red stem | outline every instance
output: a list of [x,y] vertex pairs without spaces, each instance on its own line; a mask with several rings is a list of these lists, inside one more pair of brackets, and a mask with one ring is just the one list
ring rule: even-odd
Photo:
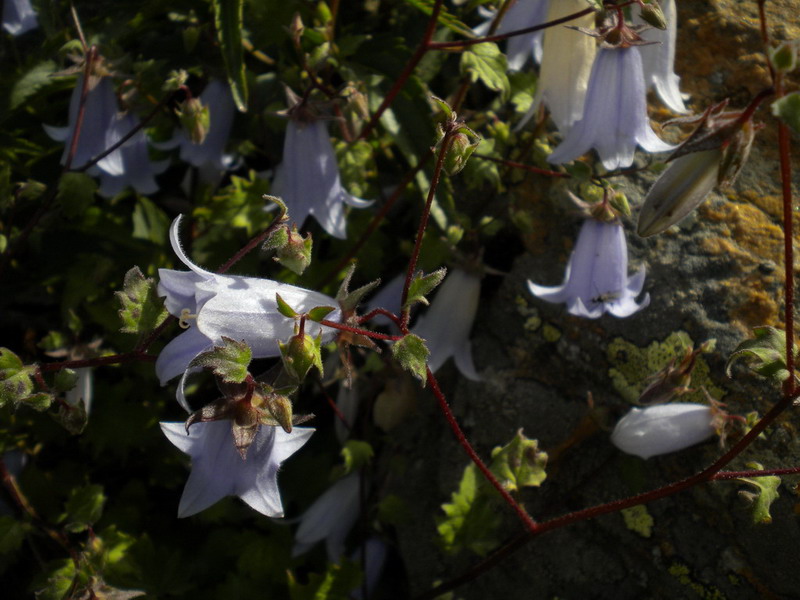
[[377,308],[357,319],[359,324],[369,321],[378,315],[382,315],[388,318],[394,322],[398,327],[401,327],[401,319],[391,312],[385,309]]
[[554,171],[533,166],[505,159],[497,158],[485,155],[474,153],[473,157],[498,163],[506,166],[552,177],[567,178],[572,177],[567,173]]
[[376,126],[381,116],[394,100],[404,86],[416,67],[431,47],[431,40],[436,28],[436,24],[443,4],[443,0],[435,0],[435,2],[423,37],[411,58],[406,64],[403,70],[396,80],[380,105],[369,121],[364,127],[358,137],[358,139],[365,139]]
[[[445,158],[451,143],[454,131],[449,129],[440,143],[440,147],[435,168],[429,188],[426,204],[423,211],[416,237],[415,244],[408,266],[401,299],[401,306],[405,305],[408,295],[409,289],[417,263],[425,230],[428,222],[432,203],[441,175]],[[401,330],[406,334],[410,316],[410,309],[406,308],[402,313]]]
[[487,36],[465,40],[459,40],[440,42],[431,42],[427,44],[426,50],[441,50],[457,48],[463,48],[483,43],[501,41],[513,37],[542,30],[571,21],[596,11],[592,8],[587,8],[578,12],[534,26],[501,34]]
[[353,333],[374,339],[393,341],[401,340],[403,336],[388,335],[350,326],[335,322],[326,320],[321,320],[318,324],[332,328]]
[[286,222],[286,212],[282,211],[265,230],[251,239],[245,246],[238,251],[216,271],[219,274],[224,274],[234,265],[246,255],[261,243],[279,227]]
[[500,483],[491,471],[477,454],[463,432],[450,408],[444,395],[439,388],[438,383],[432,371],[428,367],[427,372],[427,378],[432,391],[437,399],[440,408],[459,443],[484,476],[501,495],[505,501],[513,510],[531,534],[536,532],[538,525],[523,508]]

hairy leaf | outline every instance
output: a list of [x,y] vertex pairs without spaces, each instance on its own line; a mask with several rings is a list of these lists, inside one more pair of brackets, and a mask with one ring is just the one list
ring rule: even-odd
[[[771,504],[779,497],[778,490],[781,480],[778,476],[763,476],[765,477],[743,478],[737,479],[754,487],[755,491],[739,491],[740,496],[744,498],[751,503],[751,514],[754,524],[770,524],[772,520],[770,509]],[[756,462],[751,462],[746,465],[749,469],[758,470],[765,468],[760,464]]]
[[115,293],[122,307],[118,312],[123,322],[123,327],[119,330],[125,333],[135,333],[141,335],[148,333],[162,324],[168,315],[162,299],[158,297],[157,285],[152,278],[145,278],[139,267],[133,267],[125,275],[123,290]]
[[434,290],[443,280],[447,272],[447,268],[441,268],[426,275],[421,272],[417,272],[412,279],[409,287],[407,300],[402,309],[408,308],[418,301],[428,307],[429,303],[425,296]]
[[495,43],[488,42],[471,46],[461,55],[461,73],[469,76],[471,82],[480,81],[490,89],[501,93],[502,99],[507,100],[510,95],[511,89],[509,80],[506,74],[507,66],[506,57]]
[[225,382],[232,383],[241,383],[247,378],[249,365],[252,359],[252,351],[245,341],[238,342],[230,338],[222,336],[223,346],[215,346],[212,350],[202,353],[193,359],[189,365],[190,368],[194,367],[210,369]]
[[400,364],[405,369],[421,381],[424,387],[427,380],[427,360],[429,353],[423,339],[416,335],[412,334],[408,334],[396,342],[391,347],[391,351],[394,357]]

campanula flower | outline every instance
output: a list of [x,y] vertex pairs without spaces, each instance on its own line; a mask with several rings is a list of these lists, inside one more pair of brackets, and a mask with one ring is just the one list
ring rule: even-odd
[[[501,34],[542,24],[546,21],[548,6],[551,0],[517,0],[507,11],[495,33]],[[508,70],[513,71],[518,71],[522,69],[527,61],[531,58],[537,63],[541,63],[543,50],[543,39],[544,29],[531,33],[512,37],[507,40],[507,48]],[[496,16],[496,11],[487,10],[483,7],[479,7],[480,15],[485,18],[485,22],[473,29],[474,33],[479,36],[485,36],[489,34],[490,27]]]
[[159,148],[166,149],[180,146],[180,158],[193,166],[200,168],[211,168],[217,171],[224,171],[230,168],[233,163],[233,157],[224,153],[230,133],[236,108],[229,85],[217,80],[211,80],[199,97],[200,101],[209,110],[209,124],[208,129],[202,142],[198,143],[193,142],[184,130],[178,130],[171,140],[155,145]]
[[[168,165],[168,161],[162,161],[158,163],[152,163],[149,157],[147,139],[143,131],[139,130],[136,134],[124,143],[119,150],[122,166],[122,174],[114,175],[103,172],[100,173],[100,186],[99,193],[106,197],[114,197],[130,185],[136,192],[143,195],[154,194],[158,189],[158,185],[155,180],[155,175],[162,172]],[[139,125],[139,118],[129,112],[116,119],[112,126],[118,130],[116,134],[120,139]]]
[[295,542],[292,553],[295,557],[308,551],[318,542],[324,539],[329,560],[334,563],[338,562],[344,550],[345,539],[357,519],[359,512],[360,476],[355,472],[340,479],[316,500],[303,515],[298,529],[295,535]]
[[647,306],[650,300],[649,293],[638,304],[635,299],[642,292],[645,276],[644,264],[635,275],[629,277],[627,247],[622,225],[618,221],[604,222],[586,218],[581,228],[576,245],[568,262],[564,283],[560,286],[546,287],[528,281],[528,287],[533,295],[548,302],[565,303],[570,314],[587,318],[598,318],[607,311],[617,317],[627,317]]
[[346,191],[342,185],[337,162],[325,122],[318,120],[304,121],[289,119],[284,145],[283,162],[277,167],[271,193],[282,198],[286,204],[293,219],[300,227],[309,215],[313,216],[327,233],[339,239],[346,239],[346,224],[343,203],[360,209],[369,206],[373,202],[357,198]]
[[[669,109],[678,113],[687,113],[679,87],[680,78],[674,73],[674,65],[677,30],[677,15],[675,0],[661,0],[661,7],[668,27],[664,30],[653,28],[644,30],[639,34],[644,41],[657,43],[639,47],[642,59],[644,78],[648,89],[654,89],[659,97]],[[639,15],[639,10],[634,10],[634,22],[643,23]]]
[[[124,134],[116,125],[118,108],[111,78],[105,77],[90,76],[82,124],[75,154],[71,165],[79,168],[118,142]],[[44,125],[45,130],[52,139],[66,143],[60,164],[65,164],[70,150],[78,116],[83,84],[83,74],[78,78],[70,100],[68,115],[68,125],[64,127],[56,127]],[[124,174],[121,152],[118,148],[88,170],[89,174],[96,176],[102,173],[113,176],[120,176]]]
[[566,163],[595,148],[605,168],[610,171],[632,165],[637,144],[649,152],[662,152],[675,148],[658,138],[652,130],[648,120],[645,87],[639,48],[635,46],[625,47],[604,47],[598,52],[592,69],[582,118],[576,122],[547,160],[555,164]]
[[5,0],[3,3],[2,26],[10,35],[18,36],[38,27],[38,23],[36,13],[31,4],[30,0]]
[[[178,400],[188,410],[182,391],[189,364],[198,354],[209,350],[225,336],[249,344],[253,358],[280,357],[279,341],[285,341],[293,335],[293,321],[280,314],[277,309],[276,294],[280,295],[290,306],[299,312],[304,312],[318,306],[336,306],[336,301],[326,295],[294,286],[260,278],[214,274],[193,264],[183,250],[179,240],[180,216],[174,220],[170,230],[170,239],[173,250],[190,271],[159,269],[158,295],[165,297],[166,309],[188,326],[187,330],[166,345],[159,356],[155,366],[162,385],[182,372],[185,376],[178,390]],[[315,337],[321,332],[325,341],[331,340],[337,331],[307,320],[304,332]],[[325,318],[331,321],[340,321],[342,312],[337,309]]]
[[[564,25],[546,29],[543,38],[543,50],[540,73],[534,100],[528,112],[517,126],[519,130],[535,113],[542,103],[546,106],[560,133],[564,136],[582,115],[589,77],[596,50],[596,44],[593,38]],[[550,2],[546,20],[550,21],[576,13],[586,8],[586,0],[559,0]],[[594,24],[594,14],[589,14],[569,22],[569,26],[591,28]]]
[[436,372],[451,355],[461,374],[474,382],[481,379],[475,368],[472,357],[469,335],[477,312],[480,294],[480,276],[456,267],[448,274],[427,311],[419,317],[412,332],[424,339],[429,352],[428,364],[431,371]]
[[613,431],[611,437],[612,443],[624,452],[646,459],[652,456],[678,451],[701,442],[714,435],[716,430],[714,424],[715,416],[714,411],[710,406],[690,403],[675,403],[651,406],[643,409],[634,408],[619,421]]
[[283,517],[283,509],[277,482],[278,470],[283,462],[303,446],[314,432],[312,428],[294,427],[290,434],[279,428],[261,424],[244,460],[235,447],[230,420],[193,423],[187,432],[184,423],[160,423],[162,430],[170,442],[192,458],[191,472],[182,494],[178,510],[178,517],[189,517],[209,507],[226,496],[238,496],[253,509],[269,517]]

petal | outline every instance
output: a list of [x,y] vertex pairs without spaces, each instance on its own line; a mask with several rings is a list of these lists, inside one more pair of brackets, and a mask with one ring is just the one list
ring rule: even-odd
[[567,273],[567,277],[565,279],[565,283],[560,286],[551,287],[538,285],[529,280],[527,282],[528,288],[533,295],[548,302],[557,303],[563,303],[567,298],[566,290],[569,277],[569,273]]
[[38,23],[35,11],[32,7],[30,0],[4,0],[3,5],[2,26],[11,35],[16,36],[21,35],[37,27]]
[[175,316],[180,316],[183,309],[188,309],[191,314],[197,313],[197,305],[195,297],[197,283],[205,279],[192,271],[178,271],[170,269],[159,269],[159,281],[157,289],[158,297],[165,297],[165,305],[169,313]]
[[712,425],[713,415],[710,406],[688,403],[675,403],[671,404],[652,406],[644,409],[634,408],[618,422],[611,436],[612,443],[626,453],[637,455],[644,459],[654,456],[680,450],[705,440],[713,435],[715,431]]
[[171,225],[169,235],[172,248],[175,253],[181,261],[195,273],[206,279],[214,279],[216,275],[199,267],[191,261],[184,251],[180,242],[180,223],[183,215],[178,215],[173,221]]
[[640,303],[636,303],[634,296],[624,296],[617,300],[606,304],[606,308],[611,315],[620,318],[625,318],[633,314],[646,307],[650,304],[650,296],[647,292]]
[[482,377],[478,373],[474,365],[471,347],[471,342],[469,340],[457,349],[454,355],[454,361],[461,374],[473,381],[481,381]]
[[156,373],[162,385],[166,385],[169,380],[186,371],[190,362],[199,354],[212,348],[214,343],[195,326],[191,327],[172,340],[164,347],[159,355],[155,365]]
[[302,516],[300,526],[295,534],[295,545],[291,554],[296,556],[306,551],[319,541],[325,538],[329,561],[338,562],[343,552],[345,539],[357,518],[359,510],[360,478],[357,472],[340,479],[316,500]]

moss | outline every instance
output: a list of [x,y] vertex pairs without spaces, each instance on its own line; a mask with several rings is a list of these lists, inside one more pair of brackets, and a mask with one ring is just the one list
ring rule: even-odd
[[[632,403],[636,401],[649,383],[648,379],[669,364],[673,359],[677,362],[683,357],[687,348],[693,347],[693,342],[686,332],[678,331],[671,334],[661,342],[655,341],[643,349],[622,338],[615,338],[607,347],[607,357],[613,366],[608,371],[615,388],[625,400]],[[692,377],[691,387],[694,391],[686,394],[680,398],[688,402],[703,402],[706,398],[701,388],[705,388],[714,398],[721,399],[725,392],[711,381],[708,365],[700,355],[696,361]]]
[[621,511],[625,524],[626,528],[637,533],[643,537],[648,538],[652,536],[652,529],[654,524],[654,520],[647,510],[646,506],[642,505],[637,505]]
[[705,600],[725,600],[725,595],[717,588],[713,586],[707,586],[693,580],[690,575],[691,571],[687,565],[677,562],[673,562],[668,568],[668,572],[680,583],[688,587],[701,598]]
[[542,334],[544,338],[547,342],[556,342],[562,336],[561,331],[554,326],[548,323],[545,323],[542,329]]

